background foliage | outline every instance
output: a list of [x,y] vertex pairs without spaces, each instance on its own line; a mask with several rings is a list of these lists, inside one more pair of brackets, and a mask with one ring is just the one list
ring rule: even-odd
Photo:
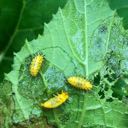
[[127,14],[128,10],[128,1],[126,0],[108,0],[110,6],[112,10],[113,9],[117,10],[118,15],[123,19],[123,25],[125,29],[128,29],[128,12]]

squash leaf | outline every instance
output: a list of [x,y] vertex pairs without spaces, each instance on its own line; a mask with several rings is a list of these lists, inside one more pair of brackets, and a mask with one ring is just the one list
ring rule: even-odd
[[[128,47],[128,32],[124,30],[121,24],[121,19],[117,16],[115,12],[110,9],[107,0],[80,0],[70,0],[63,10],[59,9],[57,14],[53,16],[53,20],[49,24],[45,24],[44,35],[42,36],[39,35],[38,38],[30,42],[27,41],[19,53],[15,53],[15,57],[12,71],[8,74],[6,74],[6,79],[12,83],[12,90],[15,94],[14,99],[15,106],[12,120],[14,124],[21,124],[24,122],[33,118],[38,118],[43,117],[47,119],[47,123],[58,128],[68,128],[72,127],[77,128],[97,128],[101,127],[110,128],[126,128],[128,125],[128,110],[127,101],[128,89],[127,81],[128,67],[127,63]],[[40,107],[40,103],[45,101],[62,91],[62,90],[67,91],[70,97],[64,104],[57,108],[48,110]],[[65,80],[71,75],[84,77],[93,83],[93,88],[91,91],[87,92],[71,87]],[[41,71],[35,78],[30,75],[29,68],[32,58],[38,54],[42,54],[45,58]],[[119,86],[119,90],[117,92],[117,85]],[[117,96],[121,93],[121,98]],[[29,122],[25,123],[28,125]]]

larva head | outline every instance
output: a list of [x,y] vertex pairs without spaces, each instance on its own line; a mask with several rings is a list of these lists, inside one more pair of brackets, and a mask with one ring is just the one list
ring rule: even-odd
[[91,90],[92,88],[92,84],[88,81],[87,81],[85,86],[85,90]]
[[47,108],[53,108],[53,106],[51,102],[49,101],[45,101],[47,102],[41,103],[41,105],[42,107]]
[[67,80],[69,84],[73,85],[74,83],[75,85],[75,77],[69,77]]
[[63,92],[63,90],[61,94],[58,94],[58,97],[63,100],[65,100],[69,98],[69,96],[67,92]]

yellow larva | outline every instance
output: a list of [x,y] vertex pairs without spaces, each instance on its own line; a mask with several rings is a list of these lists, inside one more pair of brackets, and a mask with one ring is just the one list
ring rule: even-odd
[[51,98],[47,101],[43,103],[41,103],[41,106],[47,108],[55,108],[59,106],[65,102],[69,97],[68,93],[66,92],[61,92],[63,93],[59,94],[56,96],[52,98]]
[[35,75],[36,77],[39,72],[41,68],[41,66],[44,60],[43,56],[39,54],[40,55],[35,56],[32,60],[30,67],[30,74],[35,77]]
[[90,82],[83,78],[75,76],[71,76],[73,77],[69,77],[67,80],[69,84],[77,88],[79,88],[85,90],[91,90],[92,88],[92,84]]

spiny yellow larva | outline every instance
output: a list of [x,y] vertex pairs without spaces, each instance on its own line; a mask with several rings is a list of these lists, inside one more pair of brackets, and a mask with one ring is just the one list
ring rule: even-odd
[[43,103],[41,103],[41,106],[47,108],[55,108],[59,106],[65,102],[69,97],[68,93],[67,92],[63,92],[62,90],[62,93],[57,95],[57,96],[54,97],[49,99],[49,100]]
[[35,77],[35,75],[36,77],[39,72],[41,68],[41,66],[44,60],[44,57],[41,55],[39,54],[33,58],[30,66],[30,74]]
[[82,77],[72,76],[73,77],[69,77],[67,80],[69,84],[77,88],[79,88],[85,90],[91,90],[92,88],[92,84],[90,82],[83,78]]

